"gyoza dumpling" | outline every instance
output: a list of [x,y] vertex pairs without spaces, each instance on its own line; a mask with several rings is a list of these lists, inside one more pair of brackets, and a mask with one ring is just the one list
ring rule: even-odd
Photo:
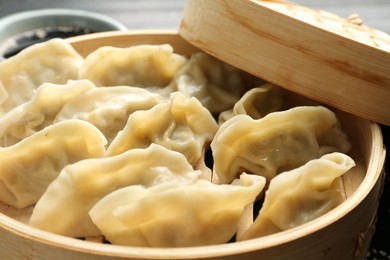
[[223,123],[232,117],[236,115],[243,114],[248,115],[254,119],[259,119],[272,112],[279,111],[282,107],[282,98],[280,94],[280,88],[270,83],[266,83],[260,87],[254,88],[246,92],[234,106],[232,110],[228,110],[223,112],[219,115],[219,124]]
[[205,53],[200,52],[192,55],[189,60],[182,69],[180,69],[171,83],[169,87],[180,92],[188,97],[195,97],[212,113],[218,113],[233,108],[234,105],[244,93],[246,89],[245,85],[239,70]]
[[79,79],[89,79],[98,86],[119,86],[121,85],[143,87],[164,87],[169,84],[175,74],[185,63],[187,59],[181,55],[173,53],[173,48],[167,44],[161,45],[140,45],[127,48],[121,48],[106,46],[100,48],[88,55],[79,71]]
[[48,186],[58,175],[64,166],[88,158],[99,157],[104,156],[106,140],[97,128],[86,122],[79,120],[69,120],[48,127],[23,140],[17,144],[4,148],[0,148],[0,201],[17,208],[22,208],[36,203]]
[[298,167],[313,159],[319,158],[323,152],[338,151],[345,153],[350,149],[350,145],[345,134],[341,129],[334,113],[325,107],[320,106],[312,107],[307,106],[303,107],[297,107],[281,112],[273,112],[262,118],[255,120],[246,115],[237,115],[221,125],[211,144],[214,161],[214,169],[221,183],[229,183],[243,171],[263,176],[270,180],[278,173]]
[[95,88],[74,98],[67,103],[58,114],[55,120],[56,122],[74,118],[81,119],[89,122],[96,126],[106,137],[111,142],[118,133],[126,125],[129,115],[135,111],[149,109],[162,101],[162,97],[145,89],[134,87],[117,86],[119,87],[101,88]]
[[191,164],[195,165],[202,156],[204,152],[206,143],[211,141],[218,128],[217,123],[208,110],[195,98],[186,98],[181,93],[177,92],[172,94],[171,99],[167,102],[157,105],[149,110],[143,111],[138,111],[130,115],[126,126],[118,135],[111,144],[107,150],[107,155],[114,155],[122,153],[130,149],[147,147],[152,143],[157,143],[167,148],[184,154]]
[[23,50],[16,55],[0,63],[0,115],[29,100],[37,87],[46,82],[58,84],[64,84],[70,79],[77,79],[78,71],[84,59],[64,40],[60,39],[53,39],[48,41],[31,46]]
[[237,231],[238,223],[245,206],[253,202],[265,185],[265,180],[262,176],[247,175],[243,173],[240,178],[234,181],[232,185],[217,185],[205,180],[200,180],[194,184],[184,185],[173,183],[168,183],[148,188],[141,186],[130,186],[111,193],[98,202],[89,213],[93,221],[99,228],[107,240],[114,244],[134,246],[165,247],[199,246],[225,243],[229,241]]
[[244,240],[267,235],[296,227],[312,220],[326,213],[340,204],[345,200],[341,176],[355,165],[354,161],[347,155],[340,153],[331,153],[323,156],[319,159],[315,159],[296,169],[286,172],[281,173],[272,179],[268,189],[265,194],[265,200],[257,218],[254,222],[239,240]]
[[42,129],[52,124],[56,115],[69,100],[95,87],[92,83],[86,80],[80,81],[71,81],[64,85],[45,83],[38,87],[30,100],[16,107],[2,116],[0,116],[0,146],[8,146],[12,145]]
[[85,160],[65,167],[58,177],[52,182],[36,205],[30,220],[30,225],[55,233],[72,237],[84,237],[100,235],[100,231],[92,222],[88,214],[89,210],[104,196],[117,189],[131,185],[141,185],[147,187],[166,182],[173,182],[181,185],[196,182],[200,174],[199,170],[195,172],[182,154],[167,149],[153,143],[148,149],[133,149],[117,156]]

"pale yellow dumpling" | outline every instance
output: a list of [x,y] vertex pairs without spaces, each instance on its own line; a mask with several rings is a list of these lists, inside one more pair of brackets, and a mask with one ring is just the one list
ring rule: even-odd
[[96,126],[106,137],[110,143],[123,128],[126,124],[129,116],[134,112],[141,110],[147,110],[162,102],[162,97],[158,94],[154,93],[142,88],[125,86],[118,86],[114,87],[100,87],[92,89],[89,91],[82,93],[71,100],[59,111],[55,118],[55,122],[63,121],[69,119],[75,118],[87,121]]
[[147,188],[142,186],[130,186],[116,191],[106,196],[95,205],[90,212],[93,221],[111,243],[122,245],[152,247],[172,247],[197,246],[219,244],[228,242],[237,231],[238,223],[245,207],[254,201],[256,197],[262,190],[265,184],[265,177],[242,174],[239,179],[235,180],[232,185],[217,185],[205,180],[200,180],[192,184],[182,185],[175,183],[167,183]]
[[176,91],[180,92],[187,97],[196,97],[211,113],[216,114],[229,109],[233,108],[234,105],[245,92],[247,88],[239,70],[203,52],[193,53],[188,61],[176,74],[169,87]]
[[187,59],[184,56],[174,53],[172,46],[165,44],[160,45],[141,45],[124,48],[105,46],[98,49],[88,55],[79,71],[78,79],[89,79],[98,86],[119,86],[124,85],[142,87],[163,87],[167,86],[175,74],[185,63]]
[[236,115],[242,114],[247,115],[254,119],[259,119],[263,117],[272,112],[275,112],[281,109],[283,104],[280,88],[275,85],[267,83],[259,87],[251,89],[242,96],[239,101],[235,103],[233,109],[222,112],[219,116],[219,125]]
[[79,120],[68,120],[63,122],[50,126],[34,134],[15,145],[4,148],[0,148],[0,201],[17,208],[22,208],[36,203],[49,185],[58,175],[64,166],[89,158],[100,157],[104,155],[105,150],[106,140],[97,128],[86,122]]
[[254,222],[239,240],[245,240],[262,236],[268,235],[293,228],[306,223],[328,212],[340,204],[346,199],[343,188],[341,176],[356,165],[353,159],[346,155],[341,153],[331,153],[323,156],[319,159],[315,159],[296,169],[281,173],[272,179],[268,189],[265,194],[265,200],[257,218]]
[[214,161],[214,170],[222,183],[229,183],[243,171],[263,176],[270,180],[278,173],[298,167],[313,159],[317,159],[324,153],[338,151],[346,153],[351,147],[345,134],[341,129],[334,113],[325,107],[319,106],[304,106],[294,108],[284,111],[271,113],[264,117],[256,120],[246,115],[236,115],[221,125],[211,144]]
[[155,143],[145,149],[133,149],[116,156],[86,160],[65,167],[57,178],[52,182],[36,205],[30,220],[31,225],[51,232],[72,237],[84,237],[100,235],[100,231],[91,221],[88,212],[99,200],[108,194],[120,188],[132,185],[141,185],[147,187],[169,182],[184,184],[196,182],[201,172],[195,171],[182,154],[167,149]]
[[108,148],[107,155],[113,155],[122,153],[130,149],[148,147],[152,142],[163,146],[167,148],[184,154],[189,162],[194,165],[202,158],[206,148],[207,143],[211,142],[218,128],[216,121],[208,110],[195,98],[187,98],[178,92],[174,92],[168,101],[157,105],[149,110],[142,111],[138,111],[130,115],[126,126],[118,135]]
[[92,83],[86,80],[80,81],[70,81],[66,84],[61,84],[45,83],[38,87],[30,100],[14,108],[0,117],[0,146],[10,146],[54,123],[55,118],[59,112],[68,101],[96,87]]
[[5,60],[0,63],[0,115],[5,113],[15,107],[29,100],[32,96],[34,92],[41,84],[46,83],[64,84],[71,79],[77,79],[78,71],[83,61],[83,59],[72,47],[67,41],[60,39],[53,39],[48,41],[30,46],[11,58]]

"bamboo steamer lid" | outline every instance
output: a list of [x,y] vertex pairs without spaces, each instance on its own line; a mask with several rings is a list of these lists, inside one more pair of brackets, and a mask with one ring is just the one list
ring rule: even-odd
[[301,6],[293,3],[280,1],[231,0],[227,1],[187,0],[179,30],[179,34],[190,43],[222,60],[263,79],[295,92],[339,109],[382,124],[390,125],[390,35],[364,25],[357,15],[344,19],[334,14]]

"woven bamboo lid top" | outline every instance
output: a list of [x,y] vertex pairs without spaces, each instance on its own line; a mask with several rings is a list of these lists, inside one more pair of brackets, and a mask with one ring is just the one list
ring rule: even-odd
[[179,32],[181,36],[194,45],[220,59],[263,79],[295,92],[309,97],[328,105],[383,124],[390,125],[390,35],[365,25],[357,15],[351,15],[348,20],[331,13],[281,1],[225,0],[187,0]]
[[266,7],[295,18],[313,25],[340,35],[383,50],[389,52],[390,52],[390,35],[381,31],[375,29],[368,26],[364,25],[358,14],[351,14],[346,20],[335,14],[321,10],[317,10],[291,3],[272,1],[257,1],[257,3]]

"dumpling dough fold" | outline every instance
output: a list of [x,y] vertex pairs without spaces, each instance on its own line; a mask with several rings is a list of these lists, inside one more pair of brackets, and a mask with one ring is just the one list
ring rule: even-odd
[[10,58],[5,60],[0,63],[0,115],[5,113],[15,107],[29,100],[37,87],[44,83],[65,84],[69,79],[77,79],[78,71],[82,64],[83,59],[66,40],[56,38],[45,42],[36,44],[25,49],[16,55]]
[[127,122],[129,116],[134,112],[140,110],[147,110],[162,102],[162,97],[158,94],[154,93],[142,88],[125,86],[117,86],[113,87],[98,87],[79,95],[66,103],[56,116],[55,122],[61,121],[73,118],[84,120],[93,124],[105,135],[110,143],[115,138],[119,131],[123,129]]
[[263,176],[270,180],[278,173],[298,167],[313,159],[317,159],[324,153],[339,151],[345,153],[351,148],[345,133],[341,129],[335,114],[327,108],[320,106],[302,106],[283,111],[271,113],[264,117],[256,120],[246,115],[236,115],[221,125],[211,144],[214,161],[214,169],[221,183],[229,183],[242,172],[252,173]]
[[217,185],[205,180],[200,180],[193,184],[181,185],[174,183],[168,183],[148,188],[141,186],[130,186],[116,191],[106,196],[93,207],[90,212],[92,219],[109,241],[114,244],[134,246],[163,247],[176,247],[208,245],[226,243],[231,239],[237,230],[239,220],[246,205],[252,203],[265,186],[265,179],[260,176],[248,175],[244,173],[230,185]]
[[69,120],[50,126],[34,134],[15,145],[4,148],[0,148],[0,201],[17,208],[21,208],[32,205],[37,202],[51,182],[58,176],[63,167],[87,158],[100,157],[104,155],[105,151],[106,139],[97,128],[86,122],[79,120]]
[[54,119],[58,113],[68,101],[95,87],[92,83],[86,80],[80,81],[70,81],[65,84],[61,84],[45,83],[38,87],[36,91],[30,100],[14,108],[2,116],[0,116],[0,146],[10,146],[54,123]]
[[157,105],[149,110],[141,111],[137,111],[130,115],[127,123],[124,128],[113,141],[107,150],[107,155],[116,155],[131,149],[148,147],[151,143],[155,143],[177,152],[184,154],[190,163],[194,166],[203,156],[207,144],[209,144],[217,131],[218,127],[216,120],[212,117],[211,113],[195,98],[187,98],[178,92],[174,92],[168,101]]
[[246,85],[239,70],[203,52],[199,52],[191,55],[190,59],[185,64],[176,74],[169,86],[174,91],[178,91],[187,97],[196,97],[213,115],[232,108],[246,90]]
[[251,89],[244,94],[234,105],[233,109],[222,112],[219,116],[218,120],[219,124],[221,124],[236,115],[242,114],[247,115],[254,119],[259,119],[263,117],[272,112],[276,112],[282,108],[283,102],[280,87],[277,86],[270,83],[266,83],[261,86],[256,88]]
[[257,218],[254,222],[239,240],[244,240],[267,235],[293,228],[308,222],[328,212],[343,202],[345,199],[341,176],[354,166],[355,162],[347,154],[337,153],[326,154],[319,159],[313,160],[298,168],[290,171],[281,173],[272,179],[268,188],[265,194],[265,200]]
[[173,53],[173,47],[167,44],[160,45],[142,45],[125,48],[121,48],[108,46],[101,47],[87,56],[79,71],[78,79],[89,79],[98,86],[123,86],[150,87],[164,87],[169,84],[175,74],[185,63],[187,59],[181,55]]
[[72,237],[87,237],[100,235],[100,232],[90,219],[88,212],[101,198],[117,189],[131,185],[142,185],[147,187],[166,182],[173,182],[182,184],[195,182],[200,175],[200,171],[195,171],[182,154],[167,149],[155,143],[145,149],[133,149],[116,156],[86,160],[65,167],[57,178],[52,182],[36,205],[30,220],[30,225],[55,233]]

